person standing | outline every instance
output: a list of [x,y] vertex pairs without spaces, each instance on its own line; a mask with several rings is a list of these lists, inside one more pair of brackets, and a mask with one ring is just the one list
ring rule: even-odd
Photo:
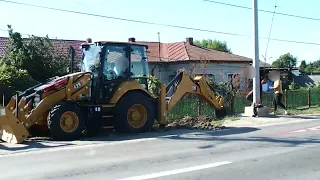
[[260,102],[257,103],[259,104],[255,104],[255,102],[253,102],[253,90],[252,90],[247,94],[246,99],[252,102],[253,110],[253,117],[256,117],[258,115],[257,110],[257,108],[261,107],[262,99],[262,85],[266,83],[267,83],[266,78],[263,78],[262,76],[262,80],[260,84]]
[[[262,103],[262,91],[263,93],[262,89],[262,85],[267,83],[267,82],[266,78],[262,78],[260,86],[260,103]],[[246,95],[246,99],[252,102],[253,100],[253,89]]]
[[277,111],[277,107],[278,105],[285,110],[285,114],[288,114],[287,109],[283,103],[280,101],[282,101],[283,91],[282,86],[282,82],[279,77],[279,79],[275,81],[274,82],[274,86],[270,86],[270,89],[274,90],[274,97],[273,101],[274,109],[275,113]]

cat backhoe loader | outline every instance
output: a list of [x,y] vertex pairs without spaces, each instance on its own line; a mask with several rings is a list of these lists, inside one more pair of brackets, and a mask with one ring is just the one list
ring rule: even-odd
[[152,127],[156,119],[162,128],[167,124],[166,115],[186,93],[194,93],[207,102],[214,108],[218,117],[223,117],[226,113],[223,100],[207,83],[204,76],[198,76],[193,78],[185,71],[180,71],[177,75],[167,86],[161,84],[160,89],[157,96],[149,92],[147,79],[149,74],[147,50],[149,46],[132,43],[112,42],[101,41],[93,43],[86,43],[82,44],[81,72],[71,73],[62,77],[54,77],[45,82],[30,88],[18,95],[12,97],[8,104],[4,107],[0,107],[0,139],[9,143],[23,143],[26,138],[36,134],[33,132],[47,131],[53,140],[74,140],[86,134],[92,136],[98,135],[102,128],[106,126],[112,126],[115,130],[125,133],[140,133],[149,131]]

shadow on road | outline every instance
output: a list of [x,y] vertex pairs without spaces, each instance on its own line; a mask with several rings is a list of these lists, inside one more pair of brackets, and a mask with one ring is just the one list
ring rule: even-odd
[[[319,119],[319,116],[310,116],[296,115],[291,115],[288,117],[292,118],[304,120],[305,119],[316,119],[314,120]],[[283,117],[285,117],[284,115]]]
[[108,143],[109,142],[114,142],[136,140],[140,140],[152,138],[160,138],[158,139],[169,137],[177,137],[186,135],[190,134],[194,136],[208,135],[213,136],[225,136],[229,135],[242,134],[258,131],[260,129],[256,128],[238,127],[240,128],[228,128],[216,130],[209,130],[187,129],[173,129],[155,130],[151,132],[136,134],[127,134],[117,133],[113,131],[107,130],[103,131],[100,136],[94,137],[88,137],[82,138],[76,141],[53,141],[45,137],[43,138],[40,137],[35,140],[26,141],[22,144],[9,144],[4,142],[0,143],[0,150],[13,151],[19,151],[37,149],[41,149],[63,147],[77,145],[85,145],[99,143],[104,142]]
[[92,138],[85,138],[80,141],[124,141],[141,139],[156,138],[162,138],[179,136],[189,134],[196,135],[194,136],[200,135],[204,135],[209,134],[212,136],[225,136],[230,135],[243,134],[252,132],[260,130],[261,129],[256,128],[244,127],[236,127],[232,128],[227,128],[219,130],[208,130],[186,129],[177,129],[163,130],[159,130],[152,132],[137,134],[123,134],[114,132],[107,134],[105,131],[105,136],[101,136]]
[[202,137],[187,137],[179,136],[169,137],[165,137],[163,138],[174,140],[184,140],[205,141],[209,141],[213,143],[212,145],[207,145],[207,147],[199,147],[197,148],[203,149],[207,148],[212,147],[217,144],[232,142],[236,143],[243,142],[245,143],[248,142],[271,143],[270,146],[276,146],[273,144],[289,147],[295,147],[300,145],[309,144],[320,144],[320,142],[319,138],[306,138],[302,139],[294,138],[295,139],[276,137],[275,138],[269,137],[229,137],[221,136],[219,137],[211,135],[212,136]]
[[[287,138],[277,137],[261,137],[254,135],[250,135],[250,133],[259,131],[260,129],[256,128],[246,127],[236,127],[234,128],[230,128],[219,130],[191,130],[185,129],[165,130],[140,134],[124,134],[105,132],[101,136],[93,138],[86,138],[76,141],[71,142],[69,141],[40,141],[42,140],[27,141],[23,144],[16,145],[12,146],[5,145],[2,143],[0,143],[0,150],[15,151],[19,151],[37,149],[41,149],[61,147],[71,146],[78,145],[85,145],[98,143],[105,142],[107,143],[112,142],[116,142],[153,138],[175,140],[179,142],[183,143],[184,140],[189,141],[204,141],[210,143],[196,148],[203,149],[214,148],[216,145],[228,143],[237,143],[241,142],[245,143],[252,142],[266,143],[266,145],[271,146],[275,146],[279,145],[282,146],[293,147],[306,144],[320,144],[320,139],[312,138],[308,138],[302,139],[286,137]],[[105,134],[109,134],[106,137]]]
[[[13,151],[29,150],[36,149],[41,149],[57,147],[63,147],[73,145],[75,144],[69,143],[60,143],[48,141],[27,141],[22,144],[11,144],[4,142],[0,142],[0,150]],[[51,145],[47,145],[43,143],[48,143]]]

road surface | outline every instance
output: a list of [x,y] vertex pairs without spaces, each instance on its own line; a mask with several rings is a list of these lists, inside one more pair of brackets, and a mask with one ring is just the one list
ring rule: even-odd
[[243,179],[248,180],[293,180],[297,179],[308,180],[320,180],[320,122],[317,118],[311,121],[291,124],[253,128],[235,128],[212,132],[207,131],[179,130],[155,133],[151,133],[152,137],[129,141],[100,142],[99,144],[73,147],[63,147],[56,149],[46,149],[35,151],[4,155],[0,155],[1,180],[30,180],[56,180],[60,179],[85,180],[89,179],[100,180],[109,180],[116,179],[123,180],[148,179],[175,180],[180,179],[184,180],[188,179],[193,180],[199,179],[210,180],[214,179],[225,180]]

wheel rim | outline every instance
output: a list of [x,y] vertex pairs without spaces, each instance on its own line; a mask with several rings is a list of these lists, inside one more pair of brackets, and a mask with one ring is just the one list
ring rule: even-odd
[[63,131],[68,132],[72,132],[76,130],[79,125],[79,119],[77,115],[73,112],[69,111],[65,111],[67,112],[64,112],[60,118],[60,125]]
[[129,125],[134,128],[140,128],[146,123],[147,119],[147,111],[145,107],[139,104],[134,104],[136,105],[131,106],[128,111],[127,118]]

